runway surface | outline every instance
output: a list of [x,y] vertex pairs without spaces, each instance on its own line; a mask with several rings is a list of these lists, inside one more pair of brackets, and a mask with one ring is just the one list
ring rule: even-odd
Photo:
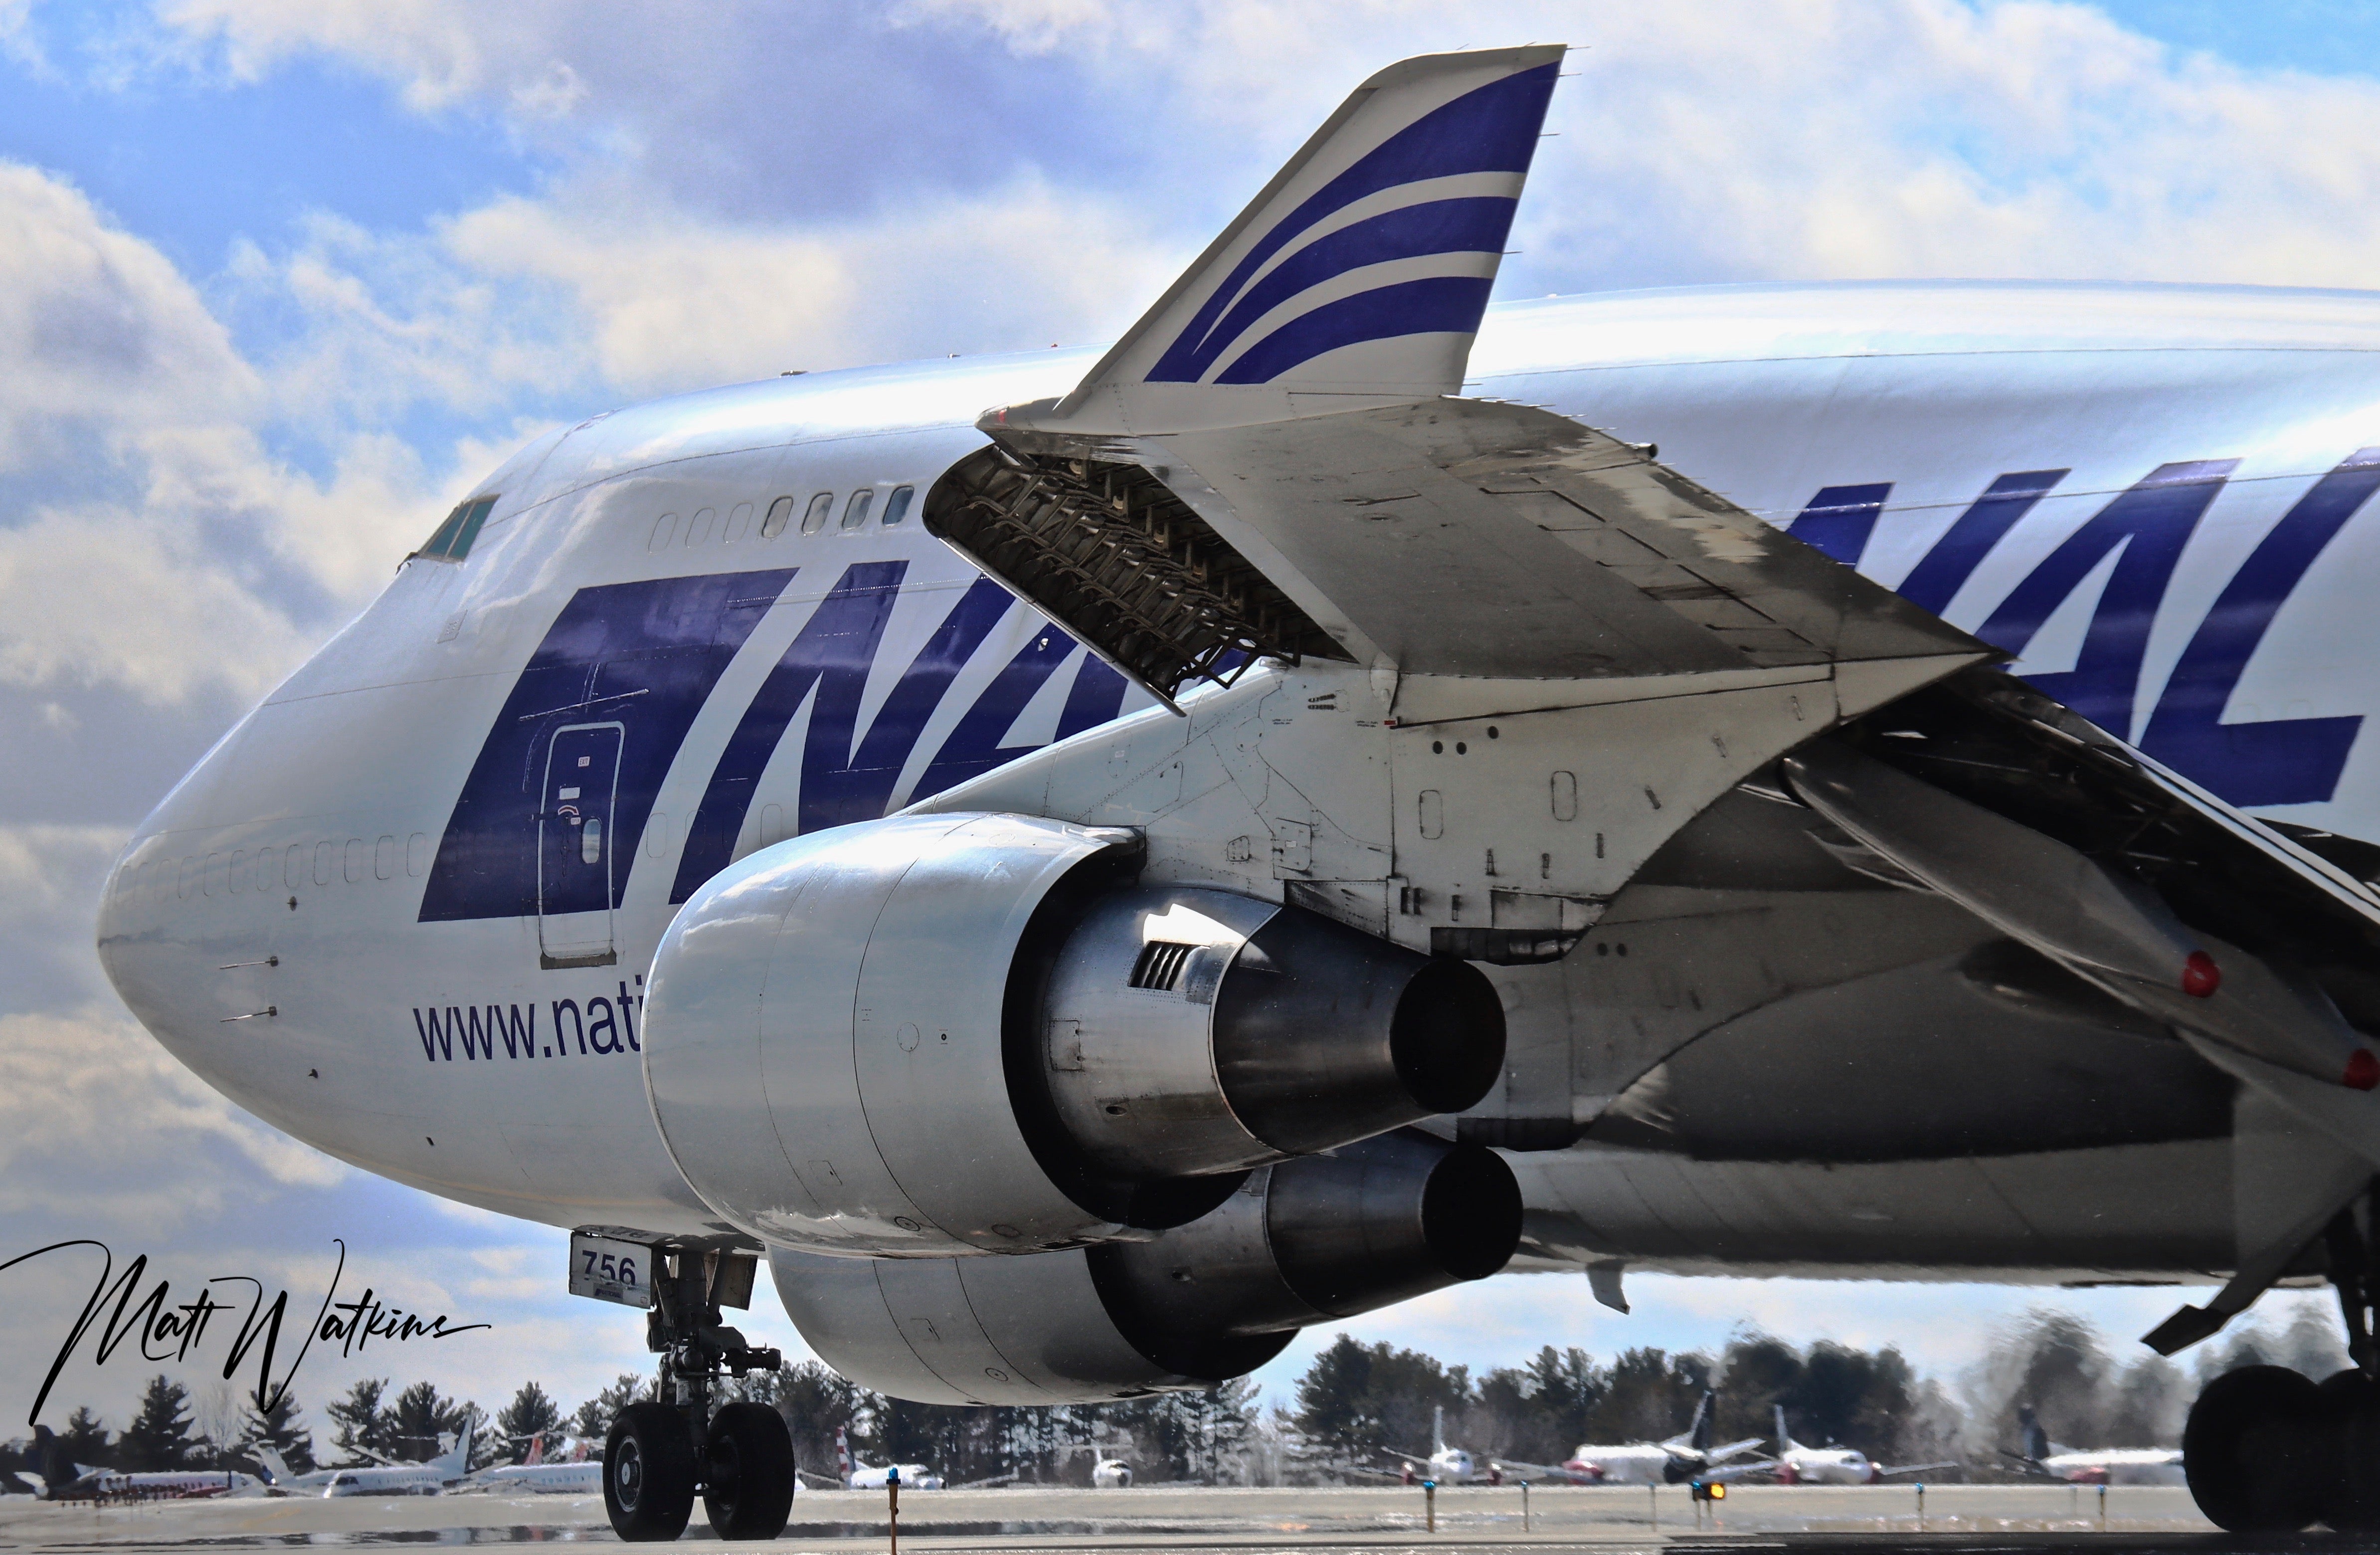
[[[1884,1555],[1887,1550],[2124,1552],[2371,1549],[2373,1544],[2316,1535],[2241,1543],[2210,1527],[2180,1488],[2117,1487],[2107,1492],[2105,1523],[2095,1488],[2022,1486],[1928,1486],[1922,1525],[1912,1488],[1740,1487],[1697,1524],[1683,1488],[1531,1488],[1525,1519],[1519,1488],[1444,1488],[1437,1494],[1435,1532],[1417,1487],[1215,1488],[1156,1486],[1108,1490],[1037,1488],[905,1493],[901,1509],[901,1548],[915,1552],[1063,1550],[1415,1552],[1457,1548],[1468,1555],[1578,1549],[1611,1555],[1629,1550]],[[598,1498],[463,1494],[427,1498],[248,1499],[104,1507],[0,1500],[0,1550],[119,1552],[232,1550],[286,1546],[471,1545],[484,1549],[568,1541],[615,1542]],[[886,1547],[885,1497],[880,1492],[804,1490],[778,1549],[856,1554]],[[680,1549],[723,1551],[742,1548],[712,1539],[699,1506]]]

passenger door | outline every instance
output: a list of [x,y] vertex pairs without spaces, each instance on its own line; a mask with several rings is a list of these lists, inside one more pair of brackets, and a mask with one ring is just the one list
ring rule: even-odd
[[616,902],[614,808],[625,725],[616,721],[556,728],[548,746],[538,815],[538,890],[540,966],[546,968],[607,966],[616,961],[612,912]]

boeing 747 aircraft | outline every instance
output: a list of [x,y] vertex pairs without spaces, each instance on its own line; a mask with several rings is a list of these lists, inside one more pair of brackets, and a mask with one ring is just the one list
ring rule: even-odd
[[470,492],[362,614],[233,728],[138,828],[107,884],[97,933],[114,985],[160,1043],[243,1107],[349,1162],[458,1201],[574,1230],[573,1289],[650,1308],[665,1386],[612,1430],[604,1493],[624,1538],[674,1537],[699,1490],[722,1536],[774,1535],[795,1483],[783,1425],[761,1405],[710,1406],[712,1378],[770,1361],[722,1321],[762,1257],[807,1342],[853,1379],[911,1400],[1052,1403],[1206,1386],[1264,1363],[1298,1330],[1502,1270],[1650,1270],[2071,1283],[2224,1282],[2149,1336],[2168,1352],[2208,1335],[2280,1281],[2335,1284],[2362,1370],[2329,1383],[2264,1367],[2216,1379],[2191,1417],[2190,1482],[2226,1527],[2379,1526],[2371,1190],[2380,1147],[2380,751],[2360,733],[2380,693],[2370,596],[2380,575],[2380,296],[2216,287],[1929,283],[1707,288],[1488,304],[1562,58],[1550,45],[1410,59],[1368,79],[1114,346],[778,378],[595,415],[538,439]]

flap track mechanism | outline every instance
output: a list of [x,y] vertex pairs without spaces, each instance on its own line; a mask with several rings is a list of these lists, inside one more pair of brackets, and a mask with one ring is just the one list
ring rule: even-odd
[[1174,699],[1184,686],[1201,680],[1227,686],[1258,658],[1345,660],[1346,653],[1299,607],[1148,470],[1139,465],[1028,452],[993,443],[953,467],[929,492],[923,519],[929,530],[1020,597],[1052,617],[1099,656],[1178,712]]

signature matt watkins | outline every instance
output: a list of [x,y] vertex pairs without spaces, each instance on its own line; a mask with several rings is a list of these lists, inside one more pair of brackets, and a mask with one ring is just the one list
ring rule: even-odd
[[[93,1239],[57,1242],[0,1263],[0,1272],[67,1248],[88,1247],[100,1252],[103,1266],[89,1300],[66,1333],[27,1416],[29,1424],[37,1420],[60,1373],[97,1322],[92,1361],[102,1366],[128,1340],[146,1362],[188,1361],[195,1353],[203,1358],[209,1328],[230,1335],[221,1375],[230,1380],[253,1353],[257,1358],[253,1396],[260,1412],[271,1412],[286,1390],[314,1341],[339,1343],[343,1355],[353,1355],[375,1337],[395,1342],[443,1338],[492,1327],[484,1322],[450,1326],[445,1315],[426,1318],[386,1306],[369,1287],[355,1300],[336,1301],[346,1251],[344,1240],[334,1239],[340,1254],[333,1277],[286,1368],[274,1379],[273,1367],[290,1298],[285,1288],[267,1301],[264,1283],[249,1276],[217,1276],[203,1282],[193,1296],[177,1304],[170,1300],[170,1282],[162,1278],[147,1285],[147,1255],[138,1256],[116,1276],[111,1249]],[[227,1287],[228,1301],[217,1299],[217,1287]]]

